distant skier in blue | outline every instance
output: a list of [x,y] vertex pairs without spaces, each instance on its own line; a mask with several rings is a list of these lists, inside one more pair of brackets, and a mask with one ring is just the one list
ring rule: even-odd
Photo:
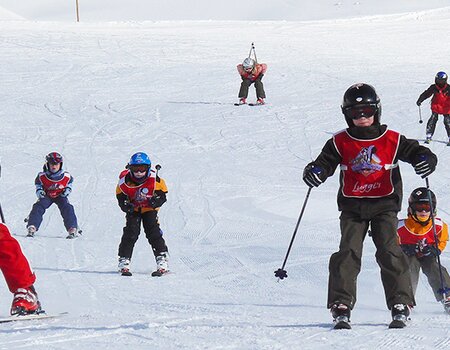
[[46,157],[46,162],[41,173],[40,171],[35,179],[36,193],[38,198],[37,202],[33,205],[32,209],[29,215],[27,223],[28,237],[33,237],[38,230],[42,222],[45,211],[54,203],[57,205],[63,218],[63,221],[68,234],[67,238],[75,238],[78,232],[78,228],[77,219],[75,214],[73,205],[69,201],[68,197],[72,190],[73,177],[68,172],[63,170],[63,158],[58,152],[51,152]]

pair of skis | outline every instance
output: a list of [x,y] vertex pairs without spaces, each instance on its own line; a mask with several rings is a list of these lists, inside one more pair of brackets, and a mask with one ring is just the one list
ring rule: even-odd
[[[345,319],[338,319],[335,321],[333,329],[339,330],[342,329],[352,329],[352,327],[349,320],[345,316]],[[388,327],[390,329],[399,329],[404,328],[408,325],[406,320],[394,319],[395,320],[391,321]]]
[[[165,271],[161,271],[157,270],[155,272],[154,270],[151,274],[152,277],[161,277],[166,275],[170,273],[170,271],[169,270]],[[125,270],[120,271],[121,276],[132,276],[132,273],[128,270],[130,269],[123,269]]]
[[266,104],[260,103],[234,103],[235,106],[241,106],[245,105],[252,106],[262,106]]

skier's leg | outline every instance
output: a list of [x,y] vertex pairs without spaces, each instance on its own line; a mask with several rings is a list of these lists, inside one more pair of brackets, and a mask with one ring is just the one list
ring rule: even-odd
[[368,220],[362,220],[359,216],[349,212],[342,212],[340,217],[341,237],[339,251],[335,253],[330,257],[329,264],[328,304],[329,309],[335,304],[344,304],[352,309],[356,301],[356,280],[361,268],[361,261],[363,242],[369,225]]
[[72,228],[78,228],[77,219],[75,214],[73,205],[70,203],[67,197],[60,197],[62,196],[58,197],[54,200],[58,207],[60,211],[66,230],[68,230]]
[[33,206],[28,218],[28,226],[35,226],[37,230],[38,230],[42,222],[45,211],[51,206],[53,202],[50,198],[46,197],[39,199]]
[[394,304],[415,305],[413,289],[411,283],[411,275],[406,255],[403,252],[398,243],[397,232],[398,219],[397,218],[397,212],[390,211],[379,214],[371,220],[371,235],[377,249],[376,255],[376,259],[381,271],[381,277],[384,288],[387,306],[390,310]]
[[249,79],[247,79],[243,78],[242,81],[239,92],[238,97],[241,98],[245,98],[245,100],[248,96],[249,88],[250,86],[253,82]]
[[[427,276],[428,282],[432,289],[434,294],[437,301],[442,301],[443,295],[438,291],[442,288],[439,269],[439,265],[436,258],[433,256],[428,256],[421,259],[423,273]],[[450,288],[450,277],[448,272],[445,267],[441,265],[441,269],[443,280],[444,288]]]
[[450,142],[450,114],[445,114],[444,117],[444,123],[447,134],[449,140]]
[[433,112],[430,117],[427,123],[426,132],[427,138],[430,137],[430,139],[433,135],[435,131],[437,120],[438,122],[438,114],[434,112]]
[[264,86],[261,80],[261,78],[259,78],[255,80],[255,87],[256,91],[257,99],[261,98],[265,99],[266,97],[266,95],[264,90]]
[[136,212],[131,213],[126,213],[126,225],[123,229],[123,234],[119,246],[118,253],[119,257],[124,257],[128,259],[131,259],[134,247],[135,244],[139,236],[140,232],[141,214]]
[[421,266],[421,264],[417,257],[415,255],[413,256],[407,256],[407,258],[410,270],[411,278],[411,283],[414,295],[416,294],[419,278]]
[[12,237],[8,229],[4,224],[0,224],[0,268],[4,276],[9,289],[13,293],[20,288],[27,288],[33,285],[36,279],[36,278],[30,267],[28,262],[22,251],[18,241]]
[[163,233],[160,227],[158,222],[157,211],[149,211],[142,214],[143,220],[143,225],[146,236],[147,239],[152,248],[154,255],[157,256],[164,252],[168,252],[168,248],[163,237]]

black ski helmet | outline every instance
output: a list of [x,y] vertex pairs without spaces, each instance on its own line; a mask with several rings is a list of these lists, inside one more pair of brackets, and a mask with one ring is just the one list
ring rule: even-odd
[[[430,218],[425,221],[421,221],[417,218],[416,213],[416,205],[425,203],[426,204],[430,204],[428,193],[428,189],[425,187],[419,187],[412,191],[408,199],[408,213],[412,216],[414,220],[425,226],[429,223]],[[435,194],[430,190],[432,202],[430,207],[434,215],[436,215],[436,211],[437,201]]]
[[381,106],[380,99],[377,94],[373,86],[363,83],[359,83],[353,85],[348,88],[343,97],[343,101],[341,107],[343,113],[345,117],[347,123],[349,127],[353,127],[354,124],[351,118],[346,113],[349,109],[367,106],[375,107],[374,124],[380,124],[381,110]]
[[442,71],[441,71],[437,73],[435,77],[435,83],[440,86],[444,86],[447,82],[448,77],[446,73]]

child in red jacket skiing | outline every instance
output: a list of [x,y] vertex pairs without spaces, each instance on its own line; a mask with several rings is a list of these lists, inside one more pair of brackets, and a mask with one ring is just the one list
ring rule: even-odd
[[245,104],[248,96],[249,88],[253,83],[255,85],[257,100],[256,104],[261,105],[265,103],[264,100],[266,97],[262,81],[261,81],[267,69],[267,65],[263,63],[259,64],[253,58],[247,57],[242,64],[237,65],[237,69],[242,79],[238,97],[239,97],[239,104]]
[[439,114],[444,115],[444,123],[448,138],[447,146],[450,146],[450,87],[447,83],[447,79],[448,77],[446,73],[441,71],[436,74],[435,79],[435,84],[433,84],[419,96],[419,97],[416,103],[419,107],[422,102],[432,96],[431,105],[432,114],[427,123],[426,132],[426,138],[425,143],[430,143],[435,130]]
[[436,300],[443,303],[446,312],[450,313],[450,277],[447,270],[443,266],[439,264],[437,258],[445,248],[449,239],[448,226],[441,218],[434,217],[437,243],[434,234],[433,223],[431,217],[431,211],[433,210],[435,217],[437,202],[435,194],[431,191],[432,204],[430,203],[426,187],[421,187],[414,190],[410,195],[408,202],[408,218],[399,221],[397,233],[400,245],[406,255],[407,255],[411,273],[412,286],[415,295],[418,284],[420,269],[426,276],[435,296]]
[[12,237],[6,225],[0,222],[0,268],[4,276],[9,289],[14,295],[12,305],[10,311],[11,315],[17,315],[36,314],[42,312],[40,303],[35,289],[33,285],[36,279],[35,274],[32,272],[28,262],[22,251],[18,241]]

